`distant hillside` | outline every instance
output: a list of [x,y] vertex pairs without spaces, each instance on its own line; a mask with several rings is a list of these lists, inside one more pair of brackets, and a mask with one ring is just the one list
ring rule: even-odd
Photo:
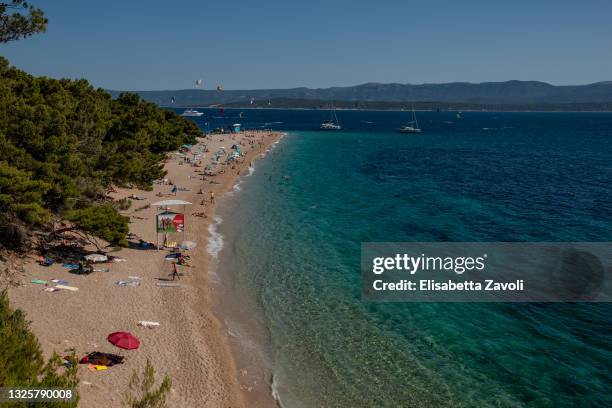
[[[462,82],[439,84],[421,84],[423,85],[369,83],[356,86],[312,89],[307,88],[215,91],[207,90],[134,91],[146,100],[165,106],[171,105],[171,97],[175,97],[175,106],[205,106],[219,104],[249,103],[252,97],[256,102],[274,99],[291,100],[307,100],[359,102],[375,101],[380,102],[427,102],[480,104],[491,105],[512,104],[516,105],[612,103],[612,81],[595,83],[587,85],[563,86],[555,86],[547,83],[534,81],[507,81],[503,82],[467,83]],[[120,91],[109,91],[115,98]]]

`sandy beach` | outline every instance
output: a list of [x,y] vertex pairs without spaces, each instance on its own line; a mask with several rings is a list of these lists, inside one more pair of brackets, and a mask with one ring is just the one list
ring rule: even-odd
[[[208,228],[213,219],[216,203],[210,203],[211,191],[216,201],[225,193],[231,190],[238,178],[247,174],[250,163],[258,159],[282,133],[261,131],[208,136],[192,148],[193,153],[205,143],[208,150],[201,158],[201,166],[197,168],[172,152],[165,163],[166,179],[174,184],[155,184],[151,191],[118,188],[109,195],[114,199],[136,196],[131,205],[123,214],[131,217],[130,232],[147,241],[156,242],[155,219],[156,209],[147,205],[166,199],[186,200],[192,203],[185,211],[185,234],[177,233],[169,239],[180,242],[184,239],[197,242],[196,248],[190,251],[189,266],[179,266],[180,278],[174,281],[179,287],[161,287],[156,284],[171,277],[173,263],[163,260],[168,250],[122,248],[108,254],[124,258],[123,262],[96,264],[97,269],[109,269],[108,272],[97,271],[87,275],[75,275],[58,262],[45,268],[36,262],[38,254],[33,253],[23,260],[25,273],[17,276],[20,285],[9,289],[11,305],[25,311],[46,355],[55,351],[64,357],[74,350],[79,358],[92,351],[116,353],[126,357],[125,363],[102,371],[90,371],[85,364],[79,367],[81,407],[119,407],[133,371],[141,372],[147,359],[151,359],[160,380],[164,373],[173,379],[168,404],[173,407],[251,407],[250,399],[264,406],[275,406],[272,397],[258,396],[253,399],[239,382],[239,372],[221,325],[212,313],[211,289],[208,282],[210,257],[207,251]],[[203,179],[199,172],[214,160],[214,153],[223,146],[229,154],[234,143],[240,145],[243,156],[235,164],[218,166],[224,173]],[[126,330],[141,339],[140,349],[135,350],[120,350],[106,340],[108,333]],[[43,291],[47,287],[53,287],[52,279],[64,280],[79,291],[60,290],[56,292]],[[136,325],[140,320],[160,322],[159,327],[147,328]],[[118,286],[117,281],[140,281],[139,286]],[[31,283],[34,279],[49,280],[48,286]],[[176,193],[172,192],[173,185],[180,187]],[[261,379],[262,385],[270,379]]]

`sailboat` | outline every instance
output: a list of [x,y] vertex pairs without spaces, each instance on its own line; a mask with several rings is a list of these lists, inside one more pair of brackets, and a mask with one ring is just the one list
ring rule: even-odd
[[412,110],[412,121],[409,122],[402,126],[398,131],[401,133],[419,133],[422,131],[421,130],[418,125],[418,121],[417,120],[415,111],[413,105]]
[[342,129],[340,125],[334,108],[332,107],[330,110],[330,119],[328,120],[323,121],[323,122],[320,126],[320,130],[340,130]]

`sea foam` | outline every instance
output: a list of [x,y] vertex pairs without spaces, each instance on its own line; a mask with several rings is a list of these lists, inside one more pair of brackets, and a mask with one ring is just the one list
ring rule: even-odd
[[284,408],[284,406],[280,398],[280,396],[278,390],[277,376],[274,373],[272,376],[271,391],[271,392],[273,399],[278,402],[277,403],[279,407]]
[[214,216],[214,222],[209,225],[208,229],[209,235],[208,240],[207,251],[211,256],[212,258],[216,258],[222,249],[224,244],[223,235],[218,232],[218,226],[222,223],[223,219],[218,216]]

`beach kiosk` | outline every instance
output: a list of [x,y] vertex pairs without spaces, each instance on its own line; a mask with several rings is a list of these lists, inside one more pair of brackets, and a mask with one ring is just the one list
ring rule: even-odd
[[[163,243],[165,247],[168,242],[168,233],[183,233],[183,241],[185,238],[185,214],[186,206],[193,204],[189,202],[181,200],[165,200],[151,204],[161,210],[156,216],[156,240],[157,248],[159,248],[159,235],[163,233]],[[182,212],[177,212],[171,209],[176,206],[182,206]]]

